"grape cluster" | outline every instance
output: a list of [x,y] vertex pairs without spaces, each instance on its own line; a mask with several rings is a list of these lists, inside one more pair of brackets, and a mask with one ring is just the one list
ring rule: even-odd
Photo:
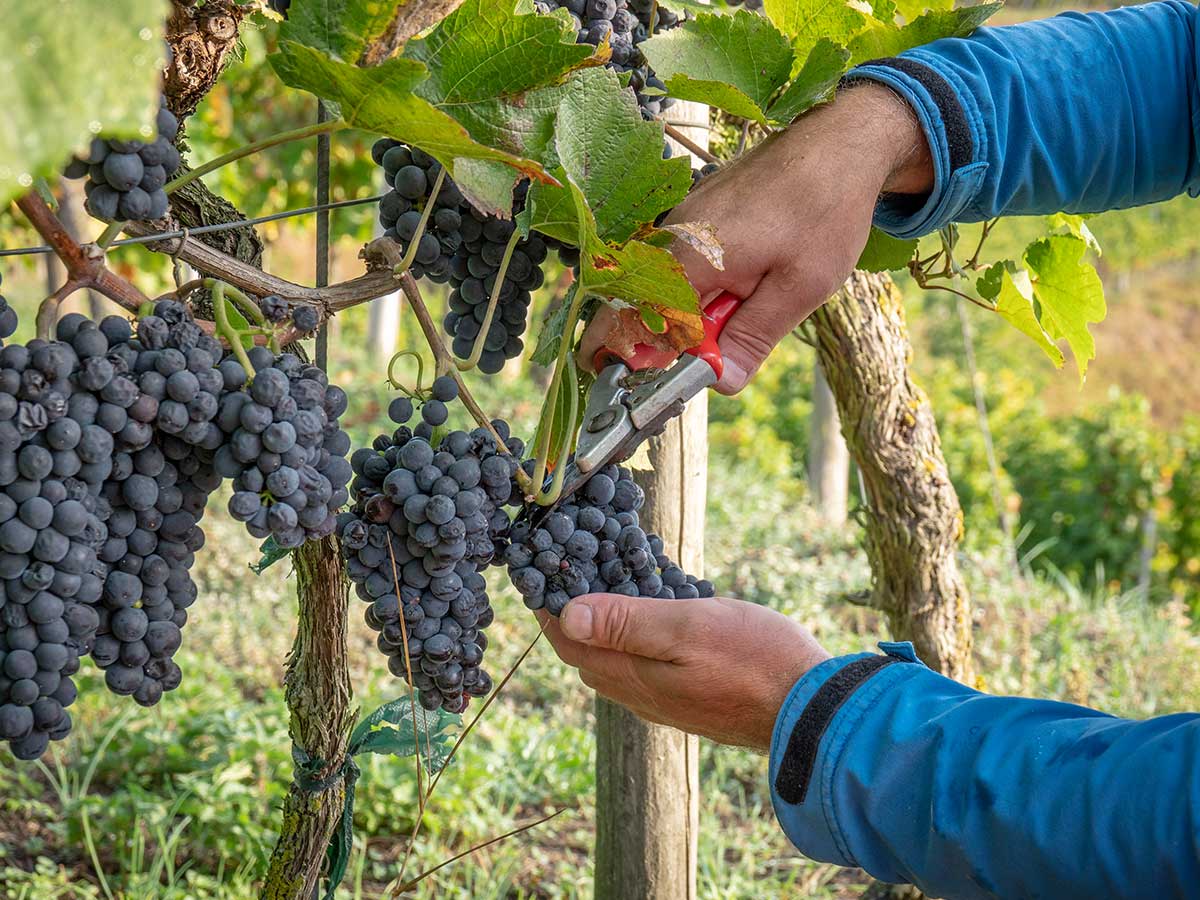
[[219,475],[233,479],[234,492],[229,501],[229,511],[256,538],[272,537],[281,548],[296,548],[306,541],[334,533],[337,512],[347,501],[351,468],[345,457],[350,447],[349,437],[339,428],[338,419],[347,406],[347,394],[335,385],[329,385],[326,373],[289,352],[276,356],[264,347],[254,347],[248,353],[252,376],[236,358],[228,357],[220,364],[224,393],[220,399],[215,421],[224,438],[215,449],[214,466]]
[[535,7],[540,13],[547,14],[564,7],[570,14],[577,35],[576,42],[597,45],[607,37],[611,50],[611,58],[608,66],[619,73],[628,73],[630,87],[634,90],[644,118],[653,119],[673,104],[673,99],[664,95],[643,93],[647,86],[665,92],[665,85],[650,69],[638,46],[650,36],[651,16],[655,16],[654,27],[655,33],[675,27],[680,17],[666,8],[649,0],[535,0]]
[[[0,346],[3,346],[3,340],[7,340],[16,330],[18,323],[18,319],[15,310],[11,308],[3,295],[0,295]],[[0,281],[2,281],[2,276],[0,276]]]
[[397,429],[354,453],[353,507],[339,518],[339,532],[349,574],[358,596],[369,604],[365,620],[378,633],[378,648],[389,657],[389,668],[396,676],[407,678],[409,670],[423,708],[463,712],[471,697],[486,697],[493,683],[481,664],[488,641],[484,631],[494,618],[482,572],[495,556],[510,522],[502,506],[520,499],[513,486],[517,459],[524,448],[500,420],[492,423],[510,452],[499,452],[488,429],[456,430],[436,439],[448,416],[447,404],[457,398],[458,388],[453,379],[445,375],[434,381],[430,397],[421,406],[422,421],[412,429],[407,424],[415,410],[407,396],[394,399],[388,411]]
[[[452,339],[452,352],[461,359],[469,358],[486,318],[489,301],[515,227],[512,221],[483,213],[471,206],[451,179],[445,177],[420,238],[411,270],[415,276],[451,285],[450,310],[442,324]],[[543,284],[542,266],[548,254],[548,241],[537,234],[518,240],[509,259],[478,364],[484,374],[496,374],[508,360],[521,355],[532,292]],[[407,253],[418,229],[434,183],[442,165],[421,150],[384,137],[373,145],[372,158],[382,167],[391,190],[381,199],[379,217],[385,235],[400,243],[402,250]],[[515,194],[516,209],[520,212],[529,183],[523,182]]]
[[[400,243],[406,254],[418,228],[422,214],[428,203],[432,187],[442,167],[438,161],[421,150],[388,138],[383,138],[375,142],[371,150],[373,160],[384,169],[385,179],[391,190],[380,200],[379,217],[385,235]],[[462,194],[452,180],[445,177],[418,244],[411,270],[415,277],[425,277],[437,283],[448,281],[452,258],[464,240],[460,230],[466,205]]]
[[[445,331],[453,338],[451,349],[458,358],[469,359],[475,342],[481,331],[507,246],[516,228],[512,221],[485,215],[469,206],[464,212],[461,229],[462,243],[451,262],[450,280],[453,288],[449,298],[449,310],[443,322]],[[520,356],[524,348],[523,340],[532,294],[544,281],[542,266],[548,255],[548,241],[535,233],[516,242],[501,283],[497,303],[478,363],[480,370],[486,374],[499,372],[507,360]]]
[[[267,408],[270,428],[286,420],[304,453],[261,448],[250,467],[240,461],[236,475],[245,486],[251,469],[264,477],[296,462],[304,479],[300,497],[284,496],[300,537],[333,532],[336,512],[347,498],[349,440],[336,424],[346,396],[293,356],[260,349],[249,351],[261,374],[247,387],[244,369],[196,325],[184,304],[162,299],[133,328],[128,320],[115,315],[96,323],[74,313],[58,321],[55,341],[36,340],[0,348],[0,736],[20,759],[34,759],[71,730],[68,708],[77,695],[72,679],[84,654],[93,657],[110,689],[148,707],[179,685],[182,673],[173,659],[198,590],[189,573],[205,537],[200,525],[208,499],[222,479],[217,463],[228,464],[233,449],[264,440],[266,430],[238,438],[242,414],[264,397],[263,391],[286,392]],[[266,491],[254,501],[268,510],[247,524],[276,523],[274,495]],[[297,536],[293,530],[276,537],[289,547]]]
[[86,208],[91,215],[103,221],[121,220],[138,221],[157,219],[165,215],[168,208],[168,199],[163,187],[180,166],[180,155],[173,143],[178,131],[178,120],[168,108],[163,97],[156,118],[157,138],[151,142],[94,138],[86,156],[73,158],[63,173],[70,179],[86,178]]
[[610,465],[593,475],[576,495],[539,521],[520,516],[512,525],[504,558],[512,582],[530,610],[544,609],[557,617],[570,599],[588,593],[614,593],[635,596],[680,599],[714,596],[712,583],[687,575],[665,555],[662,539],[641,529],[638,514],[645,496],[626,468]]
[[188,424],[176,438],[156,428],[168,405],[175,371],[212,371],[221,349],[186,317],[181,305],[163,302],[142,323],[136,339],[127,320],[112,316],[98,325],[74,313],[58,322],[55,342],[37,340],[0,349],[0,667],[0,734],[20,759],[37,758],[51,740],[64,738],[72,726],[66,709],[77,695],[71,678],[85,653],[107,668],[108,686],[149,706],[178,683],[180,673],[172,661],[186,609],[196,595],[186,571],[204,537],[195,526],[216,479],[202,470],[194,444],[212,440],[212,432],[183,413]]

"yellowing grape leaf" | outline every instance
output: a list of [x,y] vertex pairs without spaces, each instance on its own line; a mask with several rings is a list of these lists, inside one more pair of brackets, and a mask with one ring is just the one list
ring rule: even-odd
[[1033,286],[1028,272],[1017,268],[1011,263],[995,263],[979,279],[979,293],[994,302],[996,312],[1010,324],[1029,337],[1039,346],[1056,366],[1061,368],[1064,362],[1064,356],[1060,348],[1052,341],[1039,321],[1035,311]]
[[1102,321],[1107,313],[1101,280],[1094,267],[1083,260],[1087,247],[1085,241],[1072,235],[1055,235],[1038,240],[1026,248],[1024,259],[1031,276],[1033,294],[1040,307],[1040,323],[1051,339],[1066,339],[1075,358],[1081,381],[1085,378],[1089,361],[1095,357],[1095,343],[1087,325]]

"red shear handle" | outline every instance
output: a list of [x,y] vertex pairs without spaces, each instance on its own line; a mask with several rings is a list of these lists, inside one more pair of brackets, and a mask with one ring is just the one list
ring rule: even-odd
[[[707,305],[702,313],[703,337],[699,344],[685,351],[708,363],[719,381],[723,373],[723,358],[718,346],[718,340],[726,324],[743,301],[729,292],[723,292]],[[593,360],[594,369],[598,372],[614,361],[622,361],[633,371],[649,368],[666,368],[678,358],[672,351],[660,349],[644,343],[637,343],[631,355],[623,358],[607,347],[600,347]]]

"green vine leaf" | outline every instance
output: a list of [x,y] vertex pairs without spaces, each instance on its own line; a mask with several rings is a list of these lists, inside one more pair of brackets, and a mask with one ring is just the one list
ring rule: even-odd
[[[461,716],[440,710],[429,712],[419,705],[413,706],[406,695],[382,705],[365,718],[354,729],[349,740],[348,753],[355,756],[365,753],[372,753],[405,757],[421,752],[429,770],[434,773],[444,765],[451,746],[451,729],[461,724]],[[424,758],[427,740],[429,756]],[[415,717],[417,731],[412,730]]]
[[595,220],[596,235],[606,243],[620,243],[630,238],[642,225],[653,222],[659,214],[676,206],[686,195],[691,183],[690,163],[682,157],[662,160],[663,130],[661,123],[643,121],[631,90],[622,89],[616,76],[607,69],[591,69],[574,75],[570,90],[563,97],[555,130],[555,149],[560,165],[580,191]]
[[[561,302],[552,307],[544,319],[536,347],[530,358],[533,363],[547,367],[554,366],[564,333],[568,314],[578,283],[571,285]],[[589,321],[599,302],[598,298],[588,296],[583,302],[579,317],[580,321]],[[537,446],[537,441],[530,441],[530,446]]]
[[948,10],[936,10],[925,13],[903,26],[873,20],[849,44],[854,64],[867,60],[894,56],[904,51],[946,37],[966,37],[1004,5],[1000,1]]
[[1075,358],[1081,381],[1085,378],[1089,361],[1095,357],[1095,343],[1087,325],[1102,321],[1106,314],[1106,304],[1100,277],[1093,266],[1083,260],[1088,247],[1085,241],[1072,235],[1055,235],[1038,240],[1026,248],[1024,258],[1032,279],[1032,290],[1040,308],[1039,321],[1051,339],[1066,339]]
[[918,245],[918,239],[903,240],[896,238],[872,226],[867,243],[855,267],[860,270],[874,272],[902,270],[907,268]]
[[686,21],[679,27],[660,34],[639,45],[654,71],[667,85],[669,94],[679,99],[700,102],[765,126],[767,121],[765,110],[771,98],[787,81],[792,69],[793,53],[787,37],[765,18],[743,9],[733,15],[702,14]]
[[449,107],[480,102],[500,96],[514,96],[534,88],[560,81],[570,72],[581,67],[603,65],[609,54],[586,43],[575,43],[575,31],[563,18],[530,14],[515,14],[513,0],[467,0],[439,24],[426,37],[409,41],[402,55],[423,62],[430,74],[417,91],[434,105]]
[[813,46],[800,70],[790,84],[767,110],[767,117],[774,124],[784,126],[789,124],[798,116],[812,107],[832,99],[838,83],[848,66],[850,55],[848,50],[826,39],[821,39]]
[[280,39],[302,44],[349,63],[356,63],[368,45],[384,33],[401,3],[397,0],[321,0],[321,2],[298,2],[291,5],[287,19],[280,27]]
[[[57,178],[72,152],[83,149],[96,133],[119,138],[150,139],[158,103],[158,83],[163,61],[163,24],[170,6],[162,0],[110,0],[84,10],[64,8],[60,3],[7,3],[0,35],[0,109],[4,109],[4,126],[0,131],[0,208],[32,189],[37,177]],[[96,77],[110,69],[114,60],[120,60],[120,77]]]
[[764,13],[790,40],[796,56],[795,69],[799,68],[801,60],[806,60],[810,52],[822,39],[844,46],[849,45],[852,37],[865,27],[870,20],[867,15],[844,0],[765,0]]
[[698,315],[700,311],[698,295],[688,280],[680,263],[667,250],[638,241],[631,241],[619,248],[610,248],[600,254],[586,254],[581,256],[582,267],[580,281],[590,291],[625,301],[639,309],[671,309]]
[[1095,252],[1098,256],[1102,255],[1102,249],[1096,237],[1086,223],[1087,215],[1062,213],[1061,212],[1047,217],[1047,230],[1054,231],[1063,230],[1085,241],[1089,249]]
[[1018,268],[1011,262],[999,262],[988,268],[978,280],[977,285],[980,295],[994,302],[996,312],[1011,325],[1032,339],[1059,369],[1064,363],[1064,356],[1060,348],[1052,341],[1039,321],[1035,310],[1033,286],[1028,272]]
[[[362,68],[333,59],[316,50],[291,42],[284,42],[269,59],[275,71],[285,83],[336,103],[344,120],[354,127],[383,134],[419,147],[440,161],[452,178],[466,189],[478,177],[479,169],[471,165],[459,166],[462,160],[488,161],[506,164],[526,176],[541,180],[549,179],[541,164],[476,141],[459,122],[415,93],[414,89],[424,81],[429,73],[421,62],[403,57],[393,58],[376,67]],[[492,192],[495,188],[494,170],[489,170],[487,183]],[[512,207],[510,200],[505,213]]]

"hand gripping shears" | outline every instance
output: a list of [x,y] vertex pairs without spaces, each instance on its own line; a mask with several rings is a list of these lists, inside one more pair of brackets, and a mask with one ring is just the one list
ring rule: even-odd
[[715,385],[723,374],[724,362],[718,344],[723,329],[743,301],[726,291],[711,301],[702,312],[704,334],[700,343],[689,349],[667,369],[654,368],[662,358],[662,351],[645,344],[636,344],[632,353],[625,357],[618,356],[610,348],[602,347],[592,361],[599,374],[591,389],[584,413],[574,456],[564,477],[563,497],[568,496],[580,488],[592,474],[607,465],[627,460],[644,440],[662,432],[670,420],[681,413],[687,401],[706,388]]

